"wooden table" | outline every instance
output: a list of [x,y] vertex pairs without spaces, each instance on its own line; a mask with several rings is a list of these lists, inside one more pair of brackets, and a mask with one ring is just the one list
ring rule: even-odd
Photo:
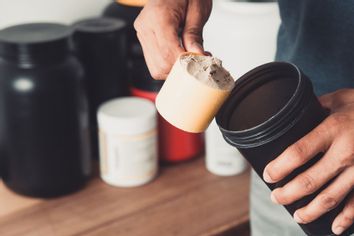
[[219,177],[206,172],[204,165],[204,160],[201,158],[187,163],[161,168],[159,177],[149,184],[141,187],[128,189],[111,187],[102,182],[99,178],[95,178],[82,190],[74,194],[61,198],[49,200],[44,200],[25,198],[12,193],[0,181],[0,236],[61,236],[72,235],[105,236],[161,236],[178,235],[183,236],[222,235],[248,235],[246,226],[249,219],[248,211],[249,172],[233,177]]

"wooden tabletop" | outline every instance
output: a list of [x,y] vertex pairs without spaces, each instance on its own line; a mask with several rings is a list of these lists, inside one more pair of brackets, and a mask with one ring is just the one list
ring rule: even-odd
[[204,168],[204,159],[200,158],[193,161],[178,165],[161,168],[160,174],[156,180],[144,186],[136,188],[117,188],[109,186],[98,178],[91,180],[85,188],[74,194],[56,199],[48,200],[31,199],[19,196],[11,192],[0,182],[0,236],[61,236],[72,235],[105,236],[161,236],[177,235],[184,236],[223,235],[234,235],[241,225],[245,225],[249,219],[248,211],[249,201],[249,171],[241,175],[232,177],[219,177],[211,174]]

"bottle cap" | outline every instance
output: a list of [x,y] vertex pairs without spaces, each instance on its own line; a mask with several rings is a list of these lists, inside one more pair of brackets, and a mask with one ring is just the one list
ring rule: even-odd
[[143,7],[147,2],[147,0],[116,0],[117,3],[124,5],[138,7]]
[[99,127],[103,129],[110,130],[110,132],[115,132],[119,134],[126,135],[132,135],[144,133],[150,131],[155,128],[157,124],[156,119],[156,110],[153,103],[146,99],[139,98],[133,97],[125,97],[111,100],[105,103],[99,108],[97,117],[98,119]]

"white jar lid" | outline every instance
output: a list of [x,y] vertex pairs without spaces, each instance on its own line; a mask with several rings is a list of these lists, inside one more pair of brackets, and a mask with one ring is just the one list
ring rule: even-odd
[[113,132],[118,134],[127,135],[132,135],[147,132],[155,128],[157,124],[157,112],[154,103],[146,99],[134,97],[125,97],[111,100],[104,103],[99,107],[97,118],[100,129],[103,129],[109,132]]

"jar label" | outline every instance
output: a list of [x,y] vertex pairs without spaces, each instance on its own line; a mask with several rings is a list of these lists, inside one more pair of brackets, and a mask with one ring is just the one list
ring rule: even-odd
[[157,171],[158,160],[157,153],[157,133],[155,129],[151,131],[140,135],[129,136],[127,135],[113,135],[103,131],[100,131],[100,165],[102,178],[111,184],[119,186],[128,186],[139,185],[148,181],[153,178]]

